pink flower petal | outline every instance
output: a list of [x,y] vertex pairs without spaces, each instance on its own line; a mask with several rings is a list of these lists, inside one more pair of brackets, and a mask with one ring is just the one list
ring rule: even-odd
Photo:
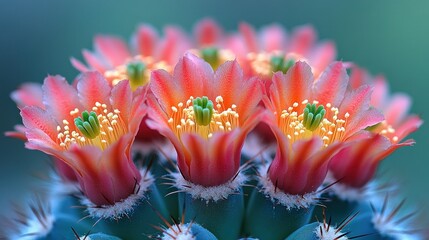
[[283,28],[279,25],[275,24],[264,27],[261,31],[260,34],[261,39],[260,40],[263,46],[263,50],[267,52],[282,51],[286,50],[284,49],[287,43],[287,35]]
[[105,36],[100,35],[95,37],[94,42],[95,47],[96,51],[100,53],[105,58],[106,58],[111,65],[116,66],[123,64],[131,55],[129,51],[126,43],[119,38],[111,36]]
[[391,97],[391,98],[388,103],[383,110],[383,112],[385,116],[386,122],[391,125],[394,126],[400,123],[405,117],[406,116],[411,105],[411,101],[410,97],[404,94],[396,94]]
[[43,131],[39,129],[27,129],[25,133],[27,140],[27,142],[25,142],[25,146],[27,149],[36,150],[43,152],[49,155],[60,156],[61,156],[61,150],[58,144],[52,140],[52,139],[48,134]]
[[5,132],[5,136],[10,137],[16,138],[24,141],[28,141],[28,140],[25,134],[25,130],[26,130],[25,126],[21,125],[15,125],[14,128],[15,131],[7,131]]
[[111,104],[113,109],[117,109],[120,110],[122,118],[127,122],[129,122],[129,118],[131,109],[131,104],[133,99],[133,94],[130,86],[128,80],[123,80],[125,81],[120,81],[118,84],[113,87],[111,92],[110,101]]
[[248,24],[243,22],[244,23],[240,23],[239,28],[239,30],[242,36],[248,52],[258,52],[259,49],[257,37],[256,33],[252,26]]
[[359,131],[379,123],[384,120],[384,116],[383,115],[379,110],[375,109],[369,109],[368,111],[362,112],[358,115],[354,116],[349,122],[347,125],[346,130],[346,135],[342,139],[346,139],[357,133]]
[[270,90],[270,95],[275,105],[277,111],[282,111],[280,110],[286,109],[291,106],[296,102],[300,104],[305,99],[309,100],[311,88],[314,80],[312,75],[311,68],[307,63],[303,62],[298,62],[290,68],[286,74],[278,73],[275,74],[272,81],[273,83]]
[[56,130],[57,124],[46,111],[38,107],[32,106],[28,106],[21,109],[21,115],[23,122],[24,126],[28,129],[39,129],[44,132],[53,140],[57,139],[57,132]]
[[179,161],[179,168],[182,169],[187,169],[180,165],[186,163],[189,171],[187,180],[203,186],[215,186],[223,184],[229,181],[238,171],[240,158],[234,156],[236,151],[234,151],[235,146],[234,142],[234,138],[230,135],[234,133],[219,133],[214,135],[211,139],[206,140],[196,134],[182,134],[182,140],[186,153],[192,161]]
[[108,171],[110,178],[114,180],[112,184],[113,186],[115,198],[115,202],[119,200],[124,199],[134,192],[135,184],[140,182],[141,176],[139,172],[133,162],[131,158],[131,146],[134,140],[134,136],[130,133],[122,136],[117,142],[113,144],[107,149],[102,153],[101,158],[99,164],[104,165]]
[[68,183],[73,183],[78,182],[75,171],[69,165],[63,161],[55,157],[52,157],[53,163],[54,161],[55,169],[56,171],[63,181],[70,182]]
[[384,153],[391,145],[388,139],[380,135],[375,135],[368,139],[359,140],[354,142],[334,156],[330,164],[330,169],[336,179],[341,180],[341,183],[352,187],[359,188],[363,186],[371,180],[375,172],[379,160],[381,160],[379,153]]
[[348,92],[343,100],[339,109],[340,115],[341,113],[340,117],[344,117],[345,113],[349,113],[352,117],[362,112],[364,113],[370,106],[370,98],[372,93],[371,88],[369,85],[363,85],[358,88],[358,89]]
[[364,69],[357,66],[358,65],[353,65],[349,81],[350,85],[352,89],[356,89],[363,85],[364,85],[368,84],[369,80],[368,72]]
[[303,26],[298,28],[292,33],[290,46],[289,51],[289,52],[293,52],[298,54],[303,55],[307,54],[310,49],[311,49],[317,37],[314,29],[310,26]]
[[310,57],[311,65],[313,68],[315,77],[317,78],[322,71],[327,67],[328,67],[331,62],[335,60],[337,54],[335,44],[332,42],[326,42],[318,45],[313,51]]
[[150,25],[146,24],[141,24],[143,25],[140,25],[137,31],[136,38],[137,48],[139,53],[143,56],[154,56],[154,55],[158,41],[158,35],[156,30]]
[[373,93],[371,99],[371,105],[379,109],[385,108],[384,107],[388,100],[389,91],[389,87],[385,79],[381,76],[374,79],[373,84],[374,88]]
[[213,19],[207,18],[206,18],[197,23],[197,24],[194,29],[194,35],[197,42],[198,46],[202,47],[213,46],[217,44],[220,40],[222,35],[223,35],[222,30]]
[[90,71],[88,67],[83,64],[83,63],[76,59],[72,57],[70,60],[71,63],[73,67],[77,69],[78,71],[83,72]]
[[40,84],[34,83],[25,83],[19,87],[19,89],[12,92],[11,95],[12,100],[17,104],[19,108],[23,108],[25,106],[35,106],[39,107],[43,109],[44,108],[43,99],[43,94],[42,87]]
[[138,130],[143,118],[146,116],[147,112],[147,105],[145,104],[147,92],[147,86],[143,87],[140,87],[132,93],[134,94],[133,100],[131,103],[131,107],[130,111],[128,124],[129,126],[129,131],[135,134],[137,134]]
[[209,84],[214,82],[213,74],[213,70],[209,64],[196,56],[191,54],[187,54],[181,59],[180,59],[174,70],[174,79],[178,82],[178,86],[181,86],[181,89],[175,89],[175,91],[180,91],[183,95],[182,101],[186,101],[190,96],[199,97],[200,94],[207,94],[210,92],[207,88]]
[[219,66],[215,73],[216,89],[213,89],[214,91],[223,97],[225,105],[229,106],[232,104],[238,104],[234,101],[241,92],[246,90],[240,88],[243,82],[243,73],[237,61],[229,61]]
[[151,75],[151,79],[149,84],[151,91],[162,104],[167,108],[163,110],[167,113],[171,113],[171,106],[175,106],[179,103],[176,101],[184,101],[185,96],[183,96],[183,92],[179,91],[178,82],[173,80],[173,78],[167,71],[163,70],[154,70]]
[[345,92],[347,88],[348,81],[348,76],[342,62],[334,62],[324,71],[319,79],[315,83],[313,90],[313,94],[314,100],[317,100],[321,104],[325,105],[330,102],[333,106],[338,107],[344,97]]
[[74,110],[75,108],[82,109],[82,106],[79,100],[76,89],[69,85],[67,81],[63,77],[59,76],[48,76],[45,80],[42,88],[44,93],[43,100],[47,110],[58,123],[62,123],[63,120],[67,120],[71,125],[74,121],[74,117],[70,115],[70,111]]
[[418,129],[423,123],[423,120],[419,117],[415,115],[413,115],[406,118],[406,119],[397,126],[395,127],[395,131],[394,136],[395,134],[398,138],[398,142],[399,142],[405,138],[407,136]]
[[83,50],[82,53],[85,60],[89,65],[91,68],[91,70],[95,70],[103,73],[110,68],[114,67],[110,64],[104,61],[94,54],[87,50]]
[[106,104],[109,103],[109,98],[111,89],[106,79],[98,72],[87,72],[80,75],[77,86],[78,91],[80,100],[84,106],[86,110],[90,111],[97,101],[102,104]]
[[176,27],[170,27],[172,26],[164,28],[165,35],[164,39],[160,42],[158,46],[156,58],[159,60],[167,61],[166,62],[174,65],[177,61],[177,57],[185,52],[188,48],[188,41],[186,37],[180,28]]
[[234,101],[237,106],[240,106],[237,111],[239,112],[240,116],[240,121],[247,119],[250,115],[254,113],[257,106],[261,103],[263,92],[264,87],[262,83],[257,77],[246,80],[240,88],[242,90],[238,96]]

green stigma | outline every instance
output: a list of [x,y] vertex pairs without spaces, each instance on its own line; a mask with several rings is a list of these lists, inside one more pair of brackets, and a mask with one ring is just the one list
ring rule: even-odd
[[199,97],[193,100],[193,107],[195,119],[197,124],[202,126],[206,126],[210,124],[213,114],[213,102],[210,100],[205,96],[201,98]]
[[321,105],[317,107],[316,104],[307,104],[305,109],[304,110],[303,124],[305,128],[311,131],[313,131],[317,129],[322,121],[326,113],[326,111],[322,105]]
[[89,114],[87,111],[83,111],[85,112],[82,112],[82,117],[78,117],[74,119],[74,122],[76,126],[84,136],[90,139],[93,139],[97,137],[100,133],[100,126],[96,113],[92,111]]
[[144,85],[146,82],[145,74],[146,66],[143,62],[139,61],[135,61],[137,62],[132,62],[127,65],[127,73],[130,83],[132,89],[134,90],[138,88],[140,86]]
[[201,49],[201,54],[203,59],[211,65],[213,69],[217,69],[217,68],[219,65],[219,58],[218,49],[211,47],[207,48]]
[[286,59],[282,56],[273,56],[271,59],[271,63],[272,71],[275,72],[281,71],[281,72],[285,73],[295,64],[295,60],[294,59],[284,60]]

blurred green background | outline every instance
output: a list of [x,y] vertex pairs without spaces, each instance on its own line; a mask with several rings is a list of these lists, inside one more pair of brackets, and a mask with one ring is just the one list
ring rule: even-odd
[[[69,59],[72,55],[81,59],[81,48],[92,48],[92,37],[99,32],[118,35],[128,39],[139,23],[144,22],[152,24],[159,29],[166,24],[176,24],[189,32],[197,21],[209,15],[215,19],[229,31],[235,30],[239,21],[246,21],[257,27],[274,22],[280,23],[289,29],[307,23],[314,25],[321,39],[331,39],[336,42],[340,59],[354,62],[366,67],[374,74],[383,73],[390,81],[392,91],[409,93],[415,101],[411,111],[421,115],[424,120],[429,119],[428,110],[429,64],[429,1],[406,1],[396,0],[377,1],[371,0],[349,1],[340,0],[308,1],[276,1],[242,0],[238,1],[170,0],[149,1],[85,0],[1,0],[0,5],[0,28],[1,108],[4,112],[1,116],[0,132],[11,130],[14,125],[21,122],[18,111],[8,95],[23,82],[42,82],[46,74],[61,74],[70,80],[76,76],[77,72],[69,63]],[[382,172],[392,180],[402,184],[403,195],[415,203],[421,204],[426,212],[429,199],[428,149],[429,145],[428,131],[429,127],[427,123],[417,132],[411,136],[418,142],[415,146],[401,149],[383,163]],[[24,149],[22,141],[1,136],[0,195],[0,209],[7,209],[8,203],[22,200],[22,195],[29,192],[33,179],[30,175],[46,170],[47,157],[40,153]]]

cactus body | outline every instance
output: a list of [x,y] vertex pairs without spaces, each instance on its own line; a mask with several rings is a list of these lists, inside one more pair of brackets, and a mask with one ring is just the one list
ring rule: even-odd
[[249,204],[247,208],[244,227],[246,235],[253,236],[262,239],[283,239],[297,229],[306,224],[310,221],[311,215],[314,207],[295,209],[289,209],[286,207],[275,203],[256,189],[255,189],[250,197]]

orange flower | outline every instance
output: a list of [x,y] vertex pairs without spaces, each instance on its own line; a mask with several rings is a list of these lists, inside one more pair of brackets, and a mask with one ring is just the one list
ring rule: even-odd
[[369,86],[362,86],[354,91],[348,90],[348,76],[342,62],[334,62],[324,71],[318,79],[314,80],[310,65],[304,62],[298,62],[289,69],[286,74],[276,73],[273,77],[269,98],[264,99],[271,117],[265,120],[271,127],[277,140],[277,151],[268,173],[271,182],[286,193],[297,195],[313,192],[321,185],[327,173],[329,160],[349,141],[366,135],[364,129],[382,121],[383,117],[378,111],[369,108],[369,102],[371,91]]
[[357,141],[352,145],[340,151],[332,160],[330,166],[330,170],[336,179],[341,179],[341,183],[351,187],[357,188],[362,187],[372,179],[380,162],[400,147],[413,145],[414,141],[410,139],[403,141],[406,136],[418,129],[423,122],[417,115],[407,115],[411,104],[411,100],[407,95],[401,94],[395,94],[389,97],[389,91],[387,83],[384,78],[380,76],[373,78],[366,71],[355,66],[353,69],[351,77],[353,88],[362,84],[369,84],[373,89],[370,105],[374,108],[380,110],[386,118],[381,122],[368,128],[371,133],[370,139],[366,138]]
[[134,165],[130,156],[130,149],[141,120],[145,113],[144,96],[143,89],[138,89],[134,97],[127,81],[110,87],[106,80],[97,72],[88,72],[79,77],[77,83],[77,89],[67,83],[65,79],[59,76],[50,76],[45,79],[43,90],[44,107],[36,106],[26,106],[21,109],[21,114],[25,128],[25,134],[27,139],[26,148],[40,150],[61,160],[73,169],[83,192],[95,205],[112,205],[116,202],[124,199],[134,193],[136,184],[140,181],[141,177],[139,172]]
[[171,71],[178,58],[187,50],[189,43],[185,35],[179,28],[173,27],[169,27],[165,28],[165,36],[160,39],[156,31],[150,25],[142,24],[137,30],[132,40],[134,46],[128,47],[124,41],[117,37],[105,35],[97,35],[94,40],[95,52],[91,52],[87,50],[83,50],[83,55],[85,60],[89,66],[88,67],[74,58],[71,59],[73,66],[82,72],[96,70],[102,73],[112,86],[123,80],[128,79],[133,90],[148,83],[151,71],[157,69],[163,69]]
[[239,169],[241,149],[245,138],[248,133],[257,123],[260,115],[256,107],[260,100],[262,95],[260,83],[257,79],[243,79],[243,75],[240,67],[236,61],[227,62],[223,64],[214,72],[208,63],[191,54],[186,54],[176,66],[172,76],[163,70],[153,71],[150,85],[150,89],[153,94],[148,94],[148,104],[150,108],[148,125],[157,130],[171,141],[175,147],[178,154],[178,166],[184,178],[193,183],[204,186],[216,186],[226,183],[236,175]]
[[258,33],[250,24],[242,23],[239,27],[239,33],[229,39],[226,47],[231,50],[236,55],[243,68],[246,75],[258,75],[265,80],[270,81],[273,73],[279,71],[285,72],[297,61],[306,61],[312,68],[314,76],[316,77],[336,58],[336,49],[334,43],[329,42],[316,43],[317,37],[315,30],[310,26],[306,25],[295,29],[290,36],[289,36],[284,28],[275,24],[263,27]]

